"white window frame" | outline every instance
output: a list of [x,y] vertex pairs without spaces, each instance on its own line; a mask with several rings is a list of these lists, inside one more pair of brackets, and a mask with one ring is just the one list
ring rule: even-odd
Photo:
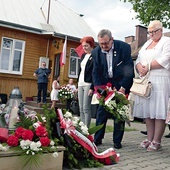
[[[11,74],[22,75],[23,69],[24,56],[25,50],[25,41],[20,40],[16,39],[14,39],[6,37],[2,37],[1,45],[0,60],[0,73],[6,73]],[[19,66],[20,66],[18,71],[13,70],[14,62],[14,58],[15,52],[19,52],[21,53]],[[3,64],[4,60],[3,55],[2,57],[3,53],[3,50],[9,50],[9,55],[7,60],[8,64],[8,69],[5,69],[1,68],[1,64]],[[12,42],[10,47],[9,48],[7,47],[3,47],[4,41],[6,39]],[[15,48],[16,43],[20,42],[22,46],[21,49],[19,49]]]
[[[79,63],[80,59],[78,56],[79,55],[73,55],[77,52],[73,52],[72,54],[72,50],[73,51],[76,49],[72,48],[71,47],[70,52],[69,67],[68,73],[68,77],[71,78],[78,78],[79,67]],[[75,72],[71,73],[71,60],[75,60],[76,65],[75,70]]]

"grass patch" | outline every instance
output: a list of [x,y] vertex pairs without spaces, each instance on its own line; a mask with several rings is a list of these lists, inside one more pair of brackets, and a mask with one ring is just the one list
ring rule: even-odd
[[[106,126],[106,130],[105,131],[106,133],[113,132],[113,126],[107,125]],[[134,128],[127,127],[129,128],[125,127],[125,131],[136,131],[136,129]],[[94,127],[95,125],[95,123],[93,121],[90,125],[90,127]]]

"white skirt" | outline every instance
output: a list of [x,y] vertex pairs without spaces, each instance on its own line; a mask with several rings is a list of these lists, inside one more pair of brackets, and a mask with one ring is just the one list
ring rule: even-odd
[[156,74],[156,70],[152,71],[154,72],[150,72],[149,79],[151,81],[152,85],[152,89],[151,96],[149,99],[137,96],[138,95],[135,95],[135,99],[133,111],[133,115],[134,117],[143,118],[159,119],[163,119],[165,120],[167,116],[168,100],[170,96],[170,75],[168,74]]
[[54,89],[51,91],[50,98],[51,96],[51,101],[54,100],[54,101],[58,101],[59,100],[58,97],[58,90]]

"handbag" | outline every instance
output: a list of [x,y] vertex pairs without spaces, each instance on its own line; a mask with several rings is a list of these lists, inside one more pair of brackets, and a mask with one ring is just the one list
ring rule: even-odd
[[149,82],[148,77],[149,73],[146,73],[148,74],[144,77],[140,78],[133,78],[133,83],[131,89],[130,87],[130,92],[136,95],[143,97],[149,98],[151,94],[152,85],[150,81]]

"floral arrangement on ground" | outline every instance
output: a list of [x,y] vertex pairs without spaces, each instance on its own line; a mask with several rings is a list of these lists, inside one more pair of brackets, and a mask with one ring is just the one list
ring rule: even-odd
[[57,150],[57,146],[61,145],[65,147],[63,165],[69,168],[76,168],[80,169],[84,167],[100,167],[105,164],[110,165],[118,162],[119,158],[119,154],[116,153],[112,147],[102,153],[99,153],[97,148],[93,142],[93,134],[104,125],[93,127],[88,129],[86,125],[83,124],[78,117],[73,117],[71,113],[65,110],[58,109],[56,110],[49,110],[47,105],[44,105],[44,115],[34,114],[36,113],[31,114],[28,110],[24,109],[18,113],[18,120],[15,125],[16,129],[7,137],[9,138],[3,138],[3,136],[0,136],[0,150],[5,151],[9,150],[13,150],[19,152],[23,163],[23,167],[34,165],[39,166],[42,162],[40,159],[40,155],[44,153],[53,153],[54,158],[58,156]]

